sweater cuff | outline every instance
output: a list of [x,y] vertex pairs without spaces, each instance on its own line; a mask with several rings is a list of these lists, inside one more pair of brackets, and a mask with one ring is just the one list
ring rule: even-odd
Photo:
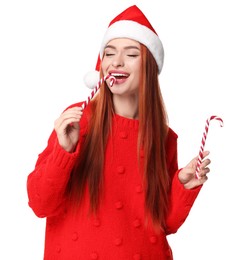
[[201,185],[195,188],[191,189],[186,189],[182,183],[180,181],[178,176],[179,172],[183,169],[179,169],[174,176],[172,183],[172,192],[174,191],[176,192],[176,196],[175,197],[182,203],[187,206],[192,206],[201,189],[203,185]]
[[54,146],[53,153],[50,159],[52,162],[51,164],[63,170],[70,170],[72,169],[74,165],[80,150],[80,142],[78,142],[77,146],[74,152],[70,153],[63,149],[58,142],[57,140]]

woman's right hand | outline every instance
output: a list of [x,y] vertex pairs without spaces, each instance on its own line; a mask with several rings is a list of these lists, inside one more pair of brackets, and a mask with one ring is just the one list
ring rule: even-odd
[[79,123],[82,116],[83,112],[81,107],[72,107],[63,112],[60,116],[60,117],[55,120],[54,127],[55,130],[57,135],[58,141],[61,147],[68,152],[72,152],[75,150],[77,143],[79,139],[80,126]]

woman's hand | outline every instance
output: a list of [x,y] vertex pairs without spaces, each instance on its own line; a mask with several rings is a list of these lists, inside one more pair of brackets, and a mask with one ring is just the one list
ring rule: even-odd
[[207,166],[211,163],[210,159],[206,159],[206,158],[209,154],[209,151],[204,151],[203,154],[202,162],[199,168],[200,169],[198,174],[199,174],[200,177],[199,180],[196,176],[196,168],[198,157],[196,157],[190,161],[190,163],[180,171],[178,177],[180,181],[184,186],[187,189],[191,189],[201,185],[206,182],[208,178],[207,175],[208,174],[210,170]]
[[79,123],[83,113],[81,107],[73,107],[69,109],[68,109],[61,114],[59,118],[56,119],[54,124],[54,128],[57,134],[58,141],[61,147],[67,151],[68,152],[72,152],[75,150],[77,143],[79,139],[80,126]]

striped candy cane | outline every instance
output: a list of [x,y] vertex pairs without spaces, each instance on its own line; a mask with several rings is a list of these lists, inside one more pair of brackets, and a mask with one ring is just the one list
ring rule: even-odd
[[90,95],[82,105],[82,109],[86,108],[88,104],[89,104],[91,100],[95,95],[99,89],[102,83],[108,79],[110,78],[110,87],[112,87],[116,79],[111,74],[107,74],[105,77],[101,78],[98,82],[96,86],[92,91]]
[[207,136],[209,127],[209,124],[211,120],[216,120],[220,121],[220,125],[222,128],[223,124],[223,120],[220,118],[216,116],[213,116],[209,117],[206,121],[205,131],[204,131],[201,143],[201,147],[200,147],[198,159],[196,169],[196,176],[198,180],[200,178],[199,174],[200,166],[202,162],[203,157],[203,153],[204,149]]

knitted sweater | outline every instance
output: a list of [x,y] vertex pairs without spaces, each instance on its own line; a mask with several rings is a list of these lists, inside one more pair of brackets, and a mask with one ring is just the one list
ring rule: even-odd
[[[45,247],[44,260],[86,260],[90,259],[109,260],[129,260],[135,259],[156,260],[173,259],[171,250],[166,238],[168,234],[175,233],[185,220],[202,186],[192,190],[186,190],[178,179],[177,146],[177,136],[170,128],[168,135],[166,147],[168,170],[172,180],[171,189],[169,211],[166,221],[167,227],[166,231],[161,231],[159,234],[155,232],[150,224],[145,225],[144,193],[142,176],[138,169],[137,146],[138,129],[139,121],[122,117],[114,114],[112,136],[108,140],[105,157],[104,172],[104,190],[99,210],[95,216],[89,214],[89,196],[88,189],[86,189],[83,201],[77,214],[74,214],[65,200],[64,191],[85,137],[87,129],[87,117],[84,112],[80,124],[80,139],[75,152],[69,153],[62,149],[58,143],[55,131],[50,136],[47,147],[39,156],[34,170],[28,175],[27,186],[29,205],[37,216],[46,219]],[[143,158],[143,150],[139,157]]]

